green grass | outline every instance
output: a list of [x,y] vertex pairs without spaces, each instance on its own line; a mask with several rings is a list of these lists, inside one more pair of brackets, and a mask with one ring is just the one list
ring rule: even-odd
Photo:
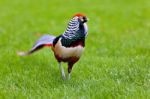
[[[35,99],[50,99],[48,98],[56,99],[60,98],[87,99],[94,98],[102,99],[117,98],[124,99],[128,98],[131,99],[146,99],[150,98],[150,0],[75,0],[77,1],[69,0],[23,0],[25,1],[19,0],[0,0],[0,99],[20,99],[24,98]],[[38,31],[42,34],[47,33],[57,35],[63,33],[69,20],[75,12],[83,12],[89,17],[90,21],[88,22],[89,30],[89,34],[86,43],[85,51],[79,62],[75,64],[72,73],[70,80],[63,81],[61,78],[57,62],[49,48],[46,48],[28,57],[18,57],[15,53],[19,50],[26,50],[30,49],[35,40],[38,38]],[[63,64],[66,71],[67,69],[66,64]]]

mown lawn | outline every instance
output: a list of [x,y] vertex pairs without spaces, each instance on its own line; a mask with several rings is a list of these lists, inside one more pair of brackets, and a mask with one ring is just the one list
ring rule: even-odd
[[[77,1],[69,0],[11,0],[0,0],[0,98],[3,99],[51,99],[49,98],[56,99],[62,98],[67,99],[91,99],[102,99],[117,98],[124,99],[128,98],[133,99],[146,99],[150,98],[150,0],[75,0]],[[85,51],[79,62],[75,64],[72,72],[71,79],[65,81],[61,79],[60,73],[57,62],[49,48],[46,48],[28,57],[20,57],[16,55],[16,52],[20,50],[26,50],[30,49],[35,40],[39,38],[39,34],[50,33],[48,34],[58,35],[64,32],[68,22],[76,12],[81,12],[86,14],[90,20],[88,23],[89,29],[89,34],[86,43]],[[67,74],[67,67],[65,63],[63,65]]]

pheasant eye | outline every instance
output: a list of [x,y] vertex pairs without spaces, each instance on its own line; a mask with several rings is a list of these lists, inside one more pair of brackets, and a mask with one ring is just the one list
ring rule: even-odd
[[88,22],[87,17],[83,16],[83,18],[82,16],[83,22],[87,22],[87,20]]
[[84,15],[83,17],[84,21],[86,18]]

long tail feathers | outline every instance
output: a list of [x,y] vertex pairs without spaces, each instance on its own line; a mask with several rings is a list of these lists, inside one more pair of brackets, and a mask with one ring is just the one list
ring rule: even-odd
[[53,40],[57,37],[50,35],[43,35],[45,36],[40,37],[33,46],[30,51],[26,52],[18,52],[16,53],[20,56],[24,56],[29,55],[38,50],[44,47],[45,46],[53,46]]

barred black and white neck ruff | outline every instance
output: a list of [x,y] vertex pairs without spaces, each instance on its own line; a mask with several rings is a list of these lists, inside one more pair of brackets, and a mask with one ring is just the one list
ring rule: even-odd
[[83,41],[83,44],[86,36],[87,36],[88,32],[87,24],[85,23],[81,23],[79,19],[77,18],[79,17],[75,17],[72,19],[71,20],[68,24],[68,26],[66,30],[62,35],[62,40],[61,41],[63,46],[68,47],[69,47],[78,42],[81,40]]
[[66,30],[62,35],[64,38],[68,39],[72,39],[75,35],[76,31],[80,30],[79,29],[79,22],[77,17],[75,17],[72,19],[71,20],[68,24],[68,26]]
[[[71,39],[75,36],[80,29],[80,23],[78,19],[78,17],[74,17],[73,20],[72,18],[68,24],[68,26],[66,30],[62,35],[62,36],[66,38]],[[88,32],[87,24],[85,23],[83,23],[84,31],[83,32],[85,33],[83,33],[85,37],[87,36]]]

